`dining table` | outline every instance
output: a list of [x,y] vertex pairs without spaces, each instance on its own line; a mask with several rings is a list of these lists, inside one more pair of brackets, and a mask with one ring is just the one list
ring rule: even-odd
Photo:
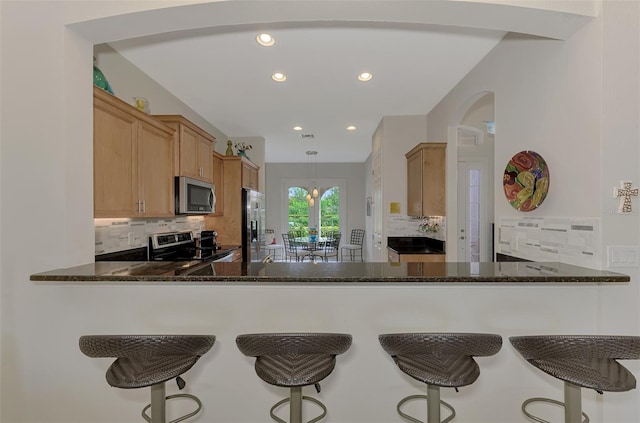
[[310,237],[297,237],[293,239],[297,246],[302,247],[303,250],[312,252],[319,251],[323,250],[328,239],[327,237],[316,237],[316,241],[312,241]]

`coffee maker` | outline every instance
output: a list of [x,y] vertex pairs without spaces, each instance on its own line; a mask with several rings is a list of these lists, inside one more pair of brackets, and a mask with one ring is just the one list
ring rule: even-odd
[[215,253],[216,250],[220,248],[217,244],[217,231],[208,230],[201,231],[199,240],[196,240],[196,248],[200,253],[205,252],[204,256],[209,254],[206,253]]

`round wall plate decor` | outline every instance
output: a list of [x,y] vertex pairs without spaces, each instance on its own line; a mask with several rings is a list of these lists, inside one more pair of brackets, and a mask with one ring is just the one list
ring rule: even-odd
[[503,179],[503,186],[506,198],[513,207],[521,212],[530,211],[540,206],[547,194],[549,186],[549,169],[544,159],[538,153],[531,151],[521,151],[512,157],[505,169]]

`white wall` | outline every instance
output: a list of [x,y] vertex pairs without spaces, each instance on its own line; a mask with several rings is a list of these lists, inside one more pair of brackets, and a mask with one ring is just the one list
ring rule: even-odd
[[405,154],[421,142],[427,142],[427,124],[425,115],[415,115],[413,116],[384,116],[372,137],[373,146],[372,151],[380,147],[382,167],[382,197],[381,204],[375,206],[377,212],[382,212],[382,227],[381,238],[373,242],[382,242],[382,251],[374,249],[371,257],[371,261],[387,261],[386,249],[387,238],[390,234],[388,230],[388,223],[391,216],[390,209],[390,203],[400,203],[400,215],[407,216],[407,183],[406,158]]
[[[126,422],[138,419],[140,406],[148,400],[147,392],[113,390],[102,379],[109,360],[90,360],[77,351],[78,336],[89,333],[182,332],[216,333],[220,342],[188,377],[189,389],[202,397],[207,411],[199,421],[239,422],[264,421],[269,404],[282,392],[259,382],[248,359],[242,358],[233,345],[234,336],[245,331],[289,329],[349,331],[357,335],[355,344],[322,389],[333,419],[345,422],[387,422],[396,419],[394,407],[398,397],[419,387],[403,377],[377,345],[376,334],[389,330],[486,330],[508,335],[535,331],[638,333],[637,268],[624,270],[632,275],[632,283],[618,286],[541,286],[353,287],[243,287],[223,288],[188,286],[33,284],[27,278],[32,273],[91,261],[93,252],[92,183],[91,68],[92,44],[109,39],[88,40],[63,26],[67,23],[185,2],[68,2],[0,2],[1,76],[0,212],[1,248],[1,422]],[[491,89],[501,77],[506,81],[496,92],[496,118],[509,136],[510,150],[524,146],[559,149],[559,155],[549,164],[559,172],[548,212],[571,215],[581,212],[602,217],[606,243],[638,245],[638,217],[609,214],[610,192],[620,178],[638,179],[638,3],[611,1],[599,17],[566,42],[512,40],[498,46],[502,54],[492,57],[493,79],[478,82],[468,90]],[[443,397],[457,404],[462,421],[509,423],[522,420],[518,402],[528,394],[561,395],[559,384],[529,369],[506,344],[498,357],[483,360],[481,380],[459,394],[449,392]],[[640,420],[638,391],[600,396],[585,391],[585,404],[595,422],[634,423]],[[202,21],[243,21],[241,17],[222,14],[201,15]],[[111,31],[147,31],[148,25],[111,27]],[[504,73],[515,66],[527,85]],[[368,8],[381,21],[390,9]],[[329,5],[312,10],[330,19]],[[511,150],[496,155],[496,164],[510,157]],[[162,28],[173,29],[181,20],[168,20]],[[356,7],[343,12],[352,16],[366,12]],[[579,153],[571,157],[567,148],[575,142]],[[446,140],[446,127],[441,138],[428,136],[429,141]],[[637,363],[625,363],[638,375]],[[518,66],[531,55],[528,68]],[[247,15],[265,11],[258,8],[246,11]],[[462,302],[465,310],[449,306]],[[99,21],[86,26],[101,28]]]
[[[640,7],[638,2],[604,1],[602,14],[566,41],[531,39],[518,35],[510,35],[494,48],[428,115],[428,137],[430,141],[452,141],[451,127],[467,109],[475,96],[486,91],[495,92],[495,177],[494,182],[496,223],[502,217],[583,217],[600,218],[602,223],[602,262],[606,265],[607,246],[618,245],[637,247],[640,243],[640,222],[637,217],[640,206],[635,200],[632,215],[622,215],[616,212],[619,200],[612,197],[612,190],[624,178],[640,182],[638,117],[640,113],[639,98]],[[516,152],[530,149],[540,153],[549,165],[551,182],[549,193],[541,207],[529,213],[519,213],[508,204],[502,191],[502,173],[507,162]],[[625,268],[612,268],[631,275],[632,283],[598,297],[596,331],[639,335],[638,290],[638,264]],[[621,405],[617,398],[608,395],[603,402],[601,421],[625,420],[616,407]],[[451,189],[455,175],[449,174],[448,208],[449,240],[455,240],[454,220],[456,195]]]

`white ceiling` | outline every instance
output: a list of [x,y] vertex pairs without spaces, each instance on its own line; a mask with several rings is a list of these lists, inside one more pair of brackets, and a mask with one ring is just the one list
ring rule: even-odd
[[[414,29],[365,26],[351,27],[317,25],[312,27],[282,27],[269,30],[277,38],[274,47],[261,47],[255,40],[258,31],[248,30],[182,33],[179,37],[165,35],[111,43],[113,48],[231,138],[260,136],[265,138],[265,162],[302,162],[307,160],[305,150],[318,150],[317,162],[364,162],[371,150],[371,137],[382,117],[388,115],[426,115],[503,36],[503,32],[437,27]],[[375,76],[367,83],[357,81],[357,74],[367,70]],[[287,81],[275,83],[270,75],[277,71],[286,73]],[[357,131],[346,131],[347,125],[356,125]],[[302,138],[300,134],[314,134],[314,139]],[[304,131],[296,132],[291,128],[301,125]]]
[[[306,162],[306,150],[318,150],[317,162],[364,162],[370,152],[372,135],[384,115],[426,115],[500,40],[514,22],[537,29],[548,27],[549,31],[578,28],[583,16],[570,22],[566,13],[534,12],[527,20],[522,8],[510,7],[499,16],[493,8],[487,16],[491,29],[469,28],[476,25],[440,25],[429,23],[341,20],[276,20],[272,23],[255,23],[213,24],[209,27],[195,27],[203,13],[188,19],[165,19],[174,11],[162,10],[153,15],[168,29],[191,25],[191,29],[160,33],[145,26],[152,19],[140,20],[134,15],[80,23],[75,26],[81,33],[92,34],[95,40],[113,38],[109,45],[176,96],[229,137],[265,137],[265,162]],[[405,3],[414,7],[431,7],[434,13],[421,13],[414,16],[437,18],[435,12],[443,10],[443,5],[458,7],[455,17],[469,20],[468,16],[458,13],[464,5],[467,11],[472,5],[453,2]],[[242,1],[222,4],[202,4],[202,11],[215,7],[233,9],[240,16],[259,13],[267,2],[253,2],[254,8],[243,7]],[[329,9],[348,6],[348,2],[288,2],[289,7],[282,14],[306,11],[312,4]],[[277,38],[275,46],[266,48],[258,45],[254,39],[261,29],[271,33]],[[143,36],[124,40],[116,35],[113,28],[136,30]],[[363,71],[373,72],[374,78],[368,83],[357,82],[356,75]],[[288,80],[277,84],[269,78],[276,70],[285,73]],[[314,134],[312,141],[302,139],[300,133],[292,130],[295,125],[303,126],[302,134]],[[400,11],[394,8],[375,11],[381,15]],[[350,133],[344,129],[353,123],[358,130]],[[213,14],[210,20],[222,20],[222,16]],[[178,8],[178,13],[186,13],[186,8]],[[344,9],[331,12],[345,14]],[[390,8],[393,2],[382,2]]]

